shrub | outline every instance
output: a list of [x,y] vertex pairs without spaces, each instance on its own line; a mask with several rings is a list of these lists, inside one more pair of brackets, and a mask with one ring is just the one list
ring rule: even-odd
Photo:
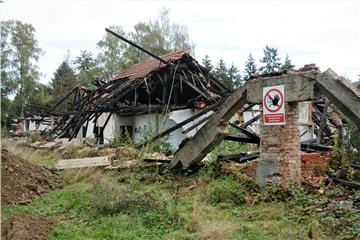
[[245,203],[245,195],[243,186],[232,178],[223,178],[225,179],[218,180],[211,183],[209,187],[210,187],[206,194],[206,200],[210,203],[214,204],[219,203],[225,203],[235,205],[240,205],[244,203]]
[[128,186],[124,186],[118,185],[111,181],[107,181],[107,182],[94,186],[94,199],[93,199],[96,211],[101,214],[115,214],[120,213],[132,215],[133,214],[137,215],[146,213],[150,211],[157,212],[164,208],[164,204],[161,200],[161,197],[156,194],[157,193],[146,191],[138,191],[133,189]]
[[33,143],[36,142],[40,142],[44,139],[43,138],[40,133],[36,132],[32,133],[31,133],[30,137],[30,141]]
[[[159,139],[158,139],[154,141],[150,142],[149,141],[145,147],[145,151],[148,152],[157,152],[162,153],[166,155],[170,155],[174,153],[174,150],[169,142],[167,142],[167,137]],[[148,141],[154,137],[157,133],[157,132],[152,129],[147,129],[149,130],[144,131],[142,135],[142,142],[144,142]]]

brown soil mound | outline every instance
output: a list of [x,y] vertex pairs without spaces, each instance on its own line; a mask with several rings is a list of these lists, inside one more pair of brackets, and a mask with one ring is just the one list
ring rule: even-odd
[[52,229],[52,223],[47,219],[42,217],[38,217],[27,215],[16,215],[12,217],[1,223],[1,240],[26,240],[30,239],[35,240],[46,240],[48,235]]
[[61,178],[54,172],[44,167],[35,166],[24,160],[10,153],[6,150],[1,150],[1,195],[2,207],[12,204],[16,204],[18,203],[23,204],[30,203],[33,198],[40,195],[63,186]]

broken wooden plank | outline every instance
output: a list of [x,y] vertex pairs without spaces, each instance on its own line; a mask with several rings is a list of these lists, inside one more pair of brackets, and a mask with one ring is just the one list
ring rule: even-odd
[[240,127],[245,128],[250,125],[254,123],[255,122],[260,119],[261,115],[262,114],[258,114],[258,115],[246,122],[241,125],[240,126]]
[[101,157],[84,158],[72,159],[67,159],[58,161],[58,162],[55,166],[55,168],[59,170],[64,169],[79,168],[88,167],[107,166],[111,164],[111,163],[108,156],[105,156]]

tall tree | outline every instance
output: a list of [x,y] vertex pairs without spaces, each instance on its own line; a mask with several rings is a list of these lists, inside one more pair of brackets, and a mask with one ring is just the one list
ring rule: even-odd
[[245,61],[244,76],[244,80],[247,81],[253,75],[257,72],[257,67],[254,59],[251,53],[250,53],[248,57],[246,63]]
[[288,55],[287,55],[284,62],[281,67],[281,70],[293,70],[295,67],[295,65],[293,65]]
[[263,64],[260,68],[259,70],[263,73],[268,73],[276,71],[279,71],[281,65],[280,61],[282,60],[278,57],[278,50],[274,47],[269,47],[267,44],[264,50],[264,57],[260,60]]
[[234,88],[234,85],[231,78],[229,77],[228,73],[228,69],[227,69],[225,61],[221,58],[218,63],[215,69],[214,74],[219,80],[219,81],[223,83],[227,88],[232,89]]
[[[193,48],[192,44],[190,43],[188,31],[186,26],[182,24],[171,22],[169,16],[169,9],[163,8],[160,13],[159,18],[153,21],[143,22],[137,23],[134,28],[134,31],[129,33],[130,39],[138,45],[144,48],[157,55],[161,55],[166,54],[173,51],[189,49],[192,50]],[[125,52],[124,56],[126,61],[126,65],[129,66],[140,62],[150,57],[146,54],[133,47],[128,47]]]
[[213,70],[213,66],[210,59],[208,55],[206,54],[204,58],[202,59],[202,63],[206,69],[207,71],[212,72]]
[[[2,94],[1,95],[2,100],[8,97],[9,94],[15,94],[18,101],[12,102],[21,106],[11,108],[17,110],[13,113],[17,115],[23,114],[24,105],[29,102],[28,101],[40,75],[36,64],[42,52],[35,37],[35,29],[31,24],[23,23],[21,21],[10,20],[1,22],[1,53],[2,51],[1,62],[2,66],[1,71],[2,82],[1,87]],[[10,103],[6,99],[3,103]]]
[[232,83],[234,89],[235,89],[241,86],[242,84],[241,76],[238,69],[237,68],[233,63],[228,70],[228,76]]
[[97,62],[93,55],[90,51],[82,50],[84,51],[81,51],[79,56],[77,56],[73,62],[77,71],[77,79],[78,83],[86,87],[92,87],[91,81],[95,79],[100,76],[101,76],[101,71],[99,67],[97,66]]
[[[125,70],[124,63],[123,55],[127,47],[127,45],[122,41],[113,36],[106,33],[101,40],[97,43],[97,47],[98,47],[100,51],[97,57],[98,63],[99,61],[99,66],[102,70],[102,77],[105,79],[110,79],[118,75],[121,71]],[[111,26],[110,29],[123,36],[127,36],[123,30],[121,26]]]
[[[65,97],[73,88],[77,86],[76,76],[74,71],[71,67],[67,61],[63,61],[57,69],[54,74],[54,76],[50,84],[53,97],[53,102],[56,103]],[[59,106],[59,110],[66,111],[72,110],[72,106],[69,106],[67,101],[65,101]]]

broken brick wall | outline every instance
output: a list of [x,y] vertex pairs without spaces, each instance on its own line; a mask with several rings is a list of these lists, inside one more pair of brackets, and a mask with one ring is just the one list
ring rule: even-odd
[[301,150],[300,135],[298,127],[298,122],[299,114],[298,103],[285,103],[285,120],[286,124],[282,126],[265,126],[261,121],[260,130],[261,137],[260,148],[260,159],[256,169],[256,180],[260,185],[284,183],[295,181],[296,182],[300,181],[301,169],[301,163],[300,158]]
[[[306,179],[315,177],[319,177],[323,175],[324,173],[323,171],[329,166],[331,159],[331,154],[329,153],[306,153],[302,152],[300,157],[301,161],[301,179],[306,181]],[[247,163],[245,168],[244,169],[244,173],[248,176],[254,178],[256,177],[256,171],[259,160],[255,160],[248,163]]]
[[330,154],[310,153],[302,153],[301,156],[301,174],[303,178],[306,178],[315,176],[317,177],[322,175],[325,168],[329,166],[331,159],[331,158]]

